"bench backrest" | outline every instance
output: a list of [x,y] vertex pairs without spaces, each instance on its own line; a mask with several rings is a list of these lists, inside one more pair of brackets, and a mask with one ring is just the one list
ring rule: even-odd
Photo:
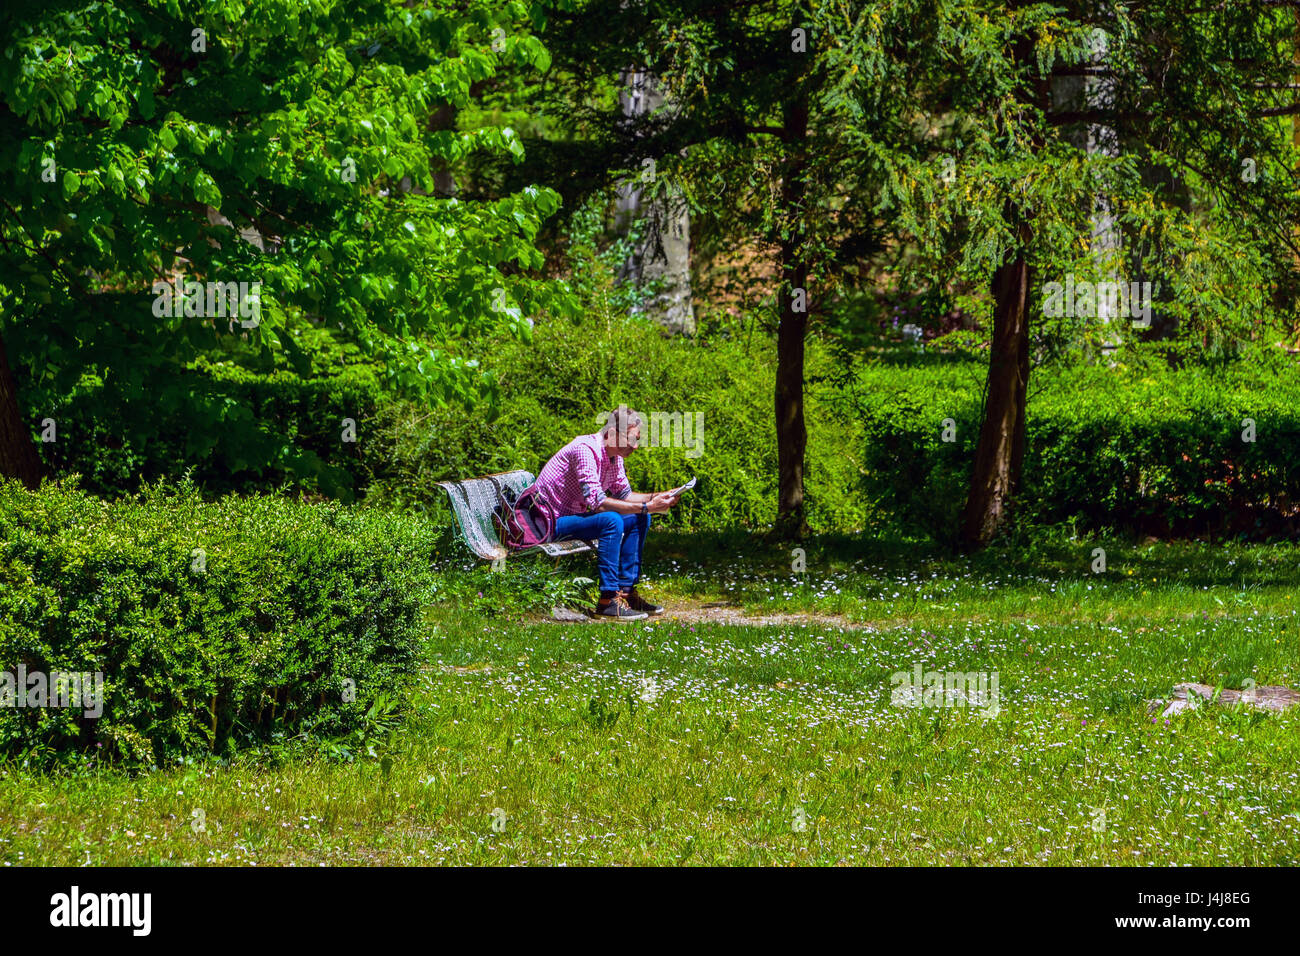
[[464,480],[438,482],[449,494],[451,505],[464,540],[473,552],[483,559],[492,560],[505,557],[508,550],[500,541],[492,516],[499,503],[497,492],[490,478],[496,478],[511,501],[536,480],[529,471],[517,470]]

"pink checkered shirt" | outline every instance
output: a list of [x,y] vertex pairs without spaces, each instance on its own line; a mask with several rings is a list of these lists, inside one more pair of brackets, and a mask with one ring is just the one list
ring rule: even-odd
[[551,507],[555,517],[585,514],[596,510],[608,495],[623,499],[631,494],[622,459],[608,454],[599,433],[578,436],[558,451],[541,470],[536,483],[537,492]]

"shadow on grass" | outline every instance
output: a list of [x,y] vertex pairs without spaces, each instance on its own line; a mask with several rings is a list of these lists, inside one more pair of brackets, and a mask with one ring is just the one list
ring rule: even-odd
[[790,577],[797,557],[796,547],[803,550],[805,566],[813,574],[865,566],[886,577],[901,576],[922,570],[980,580],[1005,581],[1008,573],[1074,580],[1088,576],[1101,548],[1110,573],[1155,580],[1159,586],[1251,588],[1300,585],[1300,547],[1293,543],[1263,545],[1255,544],[1188,542],[1137,543],[1132,537],[1109,534],[1070,536],[1068,529],[1047,530],[1038,539],[1005,540],[972,555],[959,554],[930,540],[845,534],[810,537],[800,542],[782,542],[762,533],[739,530],[700,533],[654,530],[646,543],[646,565],[667,559],[703,568],[706,577],[722,576],[738,568],[775,577]]

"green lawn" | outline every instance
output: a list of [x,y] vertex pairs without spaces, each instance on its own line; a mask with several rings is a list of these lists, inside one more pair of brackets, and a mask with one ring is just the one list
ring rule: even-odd
[[[649,624],[568,625],[468,612],[448,604],[431,607],[425,669],[397,731],[352,763],[278,748],[228,764],[199,764],[130,778],[114,772],[46,777],[9,765],[0,788],[0,858],[7,864],[683,863],[950,864],[1294,864],[1300,861],[1300,716],[1209,708],[1167,719],[1152,717],[1145,704],[1185,679],[1239,688],[1244,681],[1300,686],[1300,625],[1292,589],[1300,550],[1292,546],[1132,545],[1059,539],[1023,552],[1010,545],[968,561],[914,546],[813,540],[804,546],[808,572],[792,575],[790,550],[743,538],[692,540],[660,534],[648,563],[652,591],[682,615]],[[893,701],[894,673],[975,671],[998,683],[996,706],[907,707]],[[755,626],[715,623],[701,605],[725,601],[780,621]],[[1107,572],[1090,571],[1094,546],[1107,549]],[[591,571],[576,559],[561,569],[567,576]]]

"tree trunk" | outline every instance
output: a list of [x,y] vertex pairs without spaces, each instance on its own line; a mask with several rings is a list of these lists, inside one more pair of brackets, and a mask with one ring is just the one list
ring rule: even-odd
[[[961,532],[961,542],[969,551],[985,546],[1003,525],[1018,487],[1024,458],[1027,392],[1030,365],[1029,342],[1029,301],[1033,278],[1027,255],[1033,236],[1030,212],[1008,199],[1002,212],[1017,243],[993,274],[991,288],[994,300],[994,327],[990,350],[985,406]],[[1015,41],[1016,62],[1028,72],[1029,87],[1020,91],[1021,100],[1045,111],[1050,108],[1052,93],[1050,77],[1035,73],[1034,40],[1022,33]],[[1012,8],[1023,9],[1029,0],[1017,0]],[[1036,136],[1034,146],[1041,149],[1043,140]]]
[[[1094,112],[1114,109],[1117,92],[1115,79],[1103,76],[1054,75],[1050,82],[1052,109],[1063,111]],[[1100,191],[1094,194],[1091,220],[1090,255],[1097,264],[1101,281],[1119,282],[1123,239],[1111,198]],[[1097,156],[1116,158],[1121,154],[1117,128],[1098,123],[1081,123],[1065,130],[1065,137],[1090,157]],[[1096,321],[1101,327],[1101,356],[1113,362],[1113,355],[1121,343],[1123,319],[1118,313],[1116,301],[1100,294],[1096,299]],[[1108,63],[1110,36],[1103,28],[1094,27],[1089,66],[1102,71]]]
[[[438,159],[433,164],[433,171],[436,196],[440,198],[450,198],[455,196],[458,190],[453,171],[445,160]],[[428,130],[435,132],[455,129],[458,110],[454,105],[444,104],[434,110],[428,121]],[[411,189],[409,176],[404,178],[404,191]]]
[[[1091,215],[1092,233],[1089,253],[1097,263],[1105,281],[1116,282],[1120,280],[1118,269],[1122,246],[1122,235],[1111,197],[1099,192],[1094,197],[1094,207]],[[1121,343],[1124,317],[1119,314],[1117,300],[1099,295],[1096,300],[1097,318],[1102,328],[1101,355],[1114,365],[1114,355]],[[1090,155],[1102,155],[1116,159],[1120,154],[1118,134],[1114,127],[1094,123],[1087,126],[1086,152]],[[1117,92],[1114,78],[1090,77],[1085,80],[1086,110],[1114,110]],[[1091,61],[1093,68],[1106,68],[1110,38],[1103,30],[1093,34],[1097,41]]]
[[16,384],[9,365],[3,339],[0,339],[0,478],[18,478],[29,489],[37,489],[44,469],[23,418],[17,394]]
[[[994,302],[994,323],[984,414],[963,522],[962,543],[970,550],[986,545],[1002,525],[1019,482],[1024,453],[1027,385],[1029,374],[1029,292],[1033,278],[1023,250],[996,270],[992,282]],[[1022,250],[1029,237],[1029,225],[1021,219],[1017,231],[1022,239]],[[1020,211],[1009,207],[1007,214],[1020,218]]]
[[804,509],[804,471],[807,434],[804,416],[804,356],[809,304],[808,273],[802,228],[799,222],[806,189],[804,174],[808,113],[806,102],[800,97],[785,110],[783,138],[790,156],[782,181],[782,210],[795,221],[788,223],[780,242],[780,320],[778,330],[775,399],[779,486],[776,531],[781,537],[801,539],[807,531]]
[[[625,235],[636,220],[643,220],[646,230],[620,271],[620,278],[640,285],[658,281],[661,290],[645,305],[643,311],[667,330],[677,334],[693,335],[696,328],[692,299],[689,255],[690,233],[689,211],[675,192],[645,200],[636,182],[619,187],[616,207],[616,221],[619,232]],[[624,71],[620,100],[624,116],[633,123],[659,109],[666,100],[653,75],[641,68]]]

